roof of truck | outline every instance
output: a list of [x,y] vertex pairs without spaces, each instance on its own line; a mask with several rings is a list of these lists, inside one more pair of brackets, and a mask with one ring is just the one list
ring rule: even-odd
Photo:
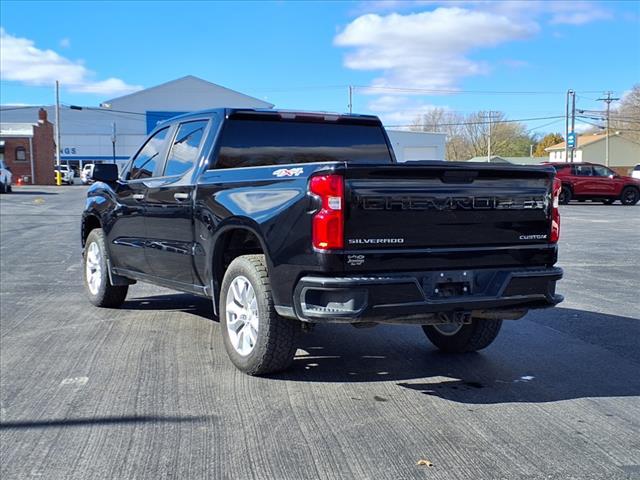
[[381,123],[379,118],[375,115],[371,115],[313,111],[282,110],[272,109],[225,108],[224,108],[217,108],[191,112],[170,118],[157,124],[160,125],[188,118],[216,114],[221,114],[228,118],[231,117],[279,117],[282,119],[294,119],[299,118],[304,120],[329,121],[350,120]]

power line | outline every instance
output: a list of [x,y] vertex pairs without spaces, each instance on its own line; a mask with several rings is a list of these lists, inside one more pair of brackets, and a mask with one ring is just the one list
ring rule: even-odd
[[[454,94],[472,94],[495,95],[550,95],[563,94],[567,92],[555,91],[507,91],[485,90],[469,90],[447,89],[431,89],[411,87],[381,86],[373,86],[353,85],[354,88],[366,90],[383,90],[405,92],[418,92],[431,93]],[[589,91],[581,91],[581,93],[601,93],[597,90]]]
[[[502,123],[511,123],[531,121],[542,120],[559,119],[564,118],[564,115],[557,115],[555,116],[539,117],[531,118],[513,119],[493,120],[492,122],[486,121],[457,122],[451,123],[438,123],[438,126],[453,126],[476,125],[481,125],[491,123],[495,124]],[[414,124],[405,124],[401,125],[385,125],[385,127],[398,128],[408,127],[412,127],[417,126]]]

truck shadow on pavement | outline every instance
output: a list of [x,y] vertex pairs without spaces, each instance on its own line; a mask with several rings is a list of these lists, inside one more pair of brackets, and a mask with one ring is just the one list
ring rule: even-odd
[[[505,321],[501,332],[494,344],[480,352],[457,355],[442,353],[430,344],[420,326],[381,325],[375,328],[357,329],[345,324],[317,325],[313,331],[301,335],[293,364],[287,371],[267,377],[271,380],[311,383],[342,383],[346,384],[392,382],[399,388],[397,395],[413,394],[438,397],[461,403],[480,404],[523,402],[548,402],[578,398],[624,396],[640,396],[640,376],[636,373],[640,362],[640,319],[565,308],[532,311],[521,321]],[[217,323],[210,300],[190,295],[177,293],[129,299],[121,308],[131,310],[181,311]],[[388,394],[374,395],[375,401],[388,401]],[[390,391],[386,385],[381,391]]]
[[160,295],[127,299],[121,308],[125,310],[166,311],[179,311],[204,318],[208,320],[212,320],[217,322],[217,317],[214,316],[212,303],[210,299],[193,295],[180,293]]
[[95,425],[130,424],[140,424],[149,423],[153,424],[172,423],[197,423],[208,422],[216,417],[210,416],[168,416],[146,415],[131,415],[129,416],[110,416],[87,418],[69,418],[50,420],[37,420],[9,421],[0,423],[0,430],[34,429],[38,428],[57,427],[78,427]]
[[[405,395],[407,391],[427,396],[434,396],[461,403],[484,404],[522,402],[548,402],[578,398],[640,395],[640,376],[636,373],[640,359],[640,319],[601,314],[579,310],[557,308],[530,313],[523,321],[505,322],[501,334],[492,346],[480,352],[459,355],[442,353],[429,343],[419,326],[379,326],[372,329],[358,330],[348,325],[320,326],[310,334],[303,336],[293,367],[288,371],[273,377],[284,380],[306,382],[394,382],[399,387],[398,396]],[[598,335],[602,325],[607,325],[608,333]],[[385,402],[386,396],[382,394],[373,399]]]
[[11,193],[7,194],[9,196],[18,195],[22,196],[23,195],[45,196],[56,195],[57,195],[61,192],[56,192],[36,190],[22,190],[14,188],[13,188]]

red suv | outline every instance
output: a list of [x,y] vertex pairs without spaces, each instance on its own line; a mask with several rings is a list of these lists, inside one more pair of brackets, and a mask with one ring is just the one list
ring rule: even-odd
[[559,201],[562,204],[567,204],[573,199],[582,201],[587,200],[601,201],[606,204],[611,204],[618,200],[624,205],[635,205],[640,199],[640,179],[619,175],[612,170],[602,165],[583,162],[585,163],[545,163],[556,168],[557,176],[562,181],[562,188]]

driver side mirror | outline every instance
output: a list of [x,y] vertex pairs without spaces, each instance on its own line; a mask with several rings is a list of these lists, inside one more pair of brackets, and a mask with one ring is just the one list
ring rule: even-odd
[[107,183],[112,183],[118,180],[119,175],[118,168],[116,164],[110,163],[112,164],[95,164],[93,171],[91,176],[92,180]]

